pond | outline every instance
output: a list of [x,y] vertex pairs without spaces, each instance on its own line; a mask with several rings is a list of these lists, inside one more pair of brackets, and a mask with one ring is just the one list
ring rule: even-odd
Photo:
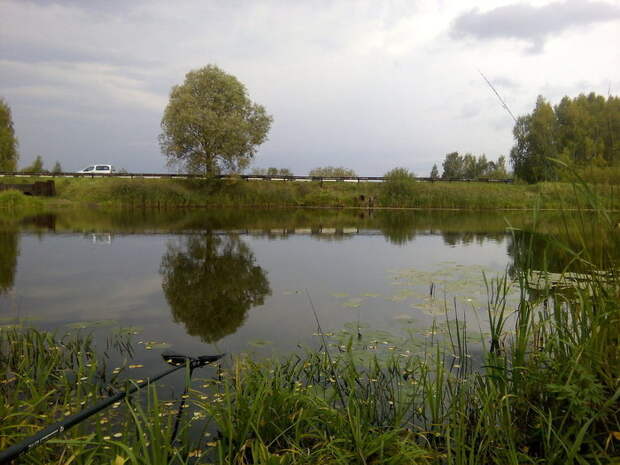
[[[122,326],[134,333],[135,358],[149,366],[165,348],[188,354],[228,353],[264,357],[320,345],[319,328],[325,333],[389,344],[402,337],[424,339],[457,317],[467,320],[470,329],[485,338],[488,291],[484,281],[515,272],[515,242],[533,222],[533,214],[508,212],[472,213],[451,211],[277,210],[234,210],[116,211],[74,210],[4,223],[0,232],[0,325],[25,324],[58,331],[77,330],[91,331],[100,338]],[[570,258],[557,253],[545,263],[560,271]],[[541,230],[549,231],[562,222],[550,215]],[[509,293],[508,308],[519,300],[517,293]]]

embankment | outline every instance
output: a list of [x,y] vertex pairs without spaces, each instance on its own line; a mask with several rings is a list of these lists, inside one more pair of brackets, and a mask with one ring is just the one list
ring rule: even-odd
[[[559,209],[568,206],[579,207],[579,199],[570,183],[504,184],[477,182],[412,182],[396,189],[387,182],[383,183],[364,182],[360,183],[334,182],[250,181],[238,179],[216,180],[98,178],[55,178],[57,198],[43,201],[51,206],[58,205],[90,205],[141,208],[218,207],[301,207],[400,208],[490,210],[513,209],[526,210],[538,207],[544,209]],[[600,197],[606,209],[620,209],[620,200],[616,194],[617,187],[613,185],[596,185],[591,187]],[[14,178],[11,182],[32,182],[27,178]]]

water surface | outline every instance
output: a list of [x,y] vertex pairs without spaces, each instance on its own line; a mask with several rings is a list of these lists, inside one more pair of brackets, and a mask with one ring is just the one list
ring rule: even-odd
[[[28,323],[45,329],[94,331],[96,338],[118,327],[131,327],[136,333],[136,358],[148,361],[158,357],[164,347],[191,354],[226,352],[230,354],[251,353],[262,356],[319,345],[317,318],[324,332],[346,331],[355,337],[386,338],[390,335],[428,336],[434,324],[443,324],[457,312],[482,333],[486,330],[487,292],[482,273],[488,278],[514,272],[516,227],[527,227],[533,221],[530,213],[484,213],[393,211],[267,210],[125,211],[111,212],[88,210],[26,218],[18,222],[4,220],[0,233],[0,324]],[[566,261],[558,256],[556,265],[560,269]]]

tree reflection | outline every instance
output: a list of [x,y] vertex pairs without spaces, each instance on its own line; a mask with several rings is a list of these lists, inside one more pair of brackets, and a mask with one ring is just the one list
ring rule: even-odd
[[234,332],[242,325],[248,311],[251,307],[263,304],[264,300],[271,292],[265,271],[255,263],[254,255],[246,244],[236,235],[219,236],[209,232],[200,235],[187,237],[177,244],[169,243],[161,262],[160,271],[163,277],[162,287],[176,322],[182,322],[190,335],[199,335],[204,342],[212,343]]
[[0,295],[10,290],[13,286],[17,263],[17,257],[19,254],[19,240],[17,231],[5,230],[0,230]]

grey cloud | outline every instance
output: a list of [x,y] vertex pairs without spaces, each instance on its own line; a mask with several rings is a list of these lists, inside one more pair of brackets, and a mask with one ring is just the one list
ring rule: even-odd
[[566,0],[562,2],[556,2],[540,7],[517,3],[496,8],[486,12],[481,12],[476,8],[458,16],[452,25],[451,32],[452,37],[457,38],[470,36],[480,40],[493,39],[515,39],[530,42],[530,52],[538,52],[542,51],[545,41],[551,36],[575,27],[586,26],[595,23],[620,19],[620,8],[614,5],[600,1]]

